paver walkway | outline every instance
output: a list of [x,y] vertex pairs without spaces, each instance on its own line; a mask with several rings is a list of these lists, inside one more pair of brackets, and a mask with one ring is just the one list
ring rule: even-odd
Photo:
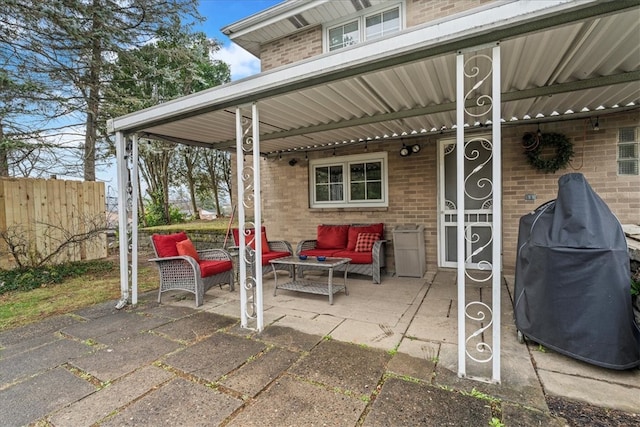
[[[238,294],[218,289],[208,292],[204,308],[195,309],[190,299],[163,297],[163,305],[157,305],[155,292],[141,296],[138,307],[116,311],[113,301],[0,334],[0,425],[8,427],[35,424],[43,426],[208,426],[219,425],[242,426],[324,425],[333,426],[388,426],[419,425],[486,426],[497,417],[507,426],[564,426],[565,422],[550,415],[545,403],[545,393],[583,387],[619,395],[617,400],[633,404],[638,398],[638,371],[620,373],[607,371],[609,378],[601,379],[601,370],[549,353],[536,356],[538,371],[534,369],[526,346],[503,339],[504,379],[502,385],[491,385],[456,377],[451,325],[442,320],[443,308],[435,300],[447,300],[449,290],[440,283],[452,278],[443,276],[394,282],[416,287],[414,296],[405,288],[389,298],[407,306],[396,319],[389,313],[379,313],[384,322],[376,324],[363,307],[355,320],[339,299],[330,307],[325,298],[310,296],[306,300],[283,292],[266,301],[268,325],[260,335],[239,327],[239,318],[221,313],[229,310]],[[355,304],[369,292],[385,290],[365,280],[350,282],[350,304]],[[369,341],[368,345],[343,338],[360,335]],[[317,312],[299,310],[304,301]],[[368,329],[369,322],[378,329],[377,337]],[[332,333],[318,333],[325,327]]]

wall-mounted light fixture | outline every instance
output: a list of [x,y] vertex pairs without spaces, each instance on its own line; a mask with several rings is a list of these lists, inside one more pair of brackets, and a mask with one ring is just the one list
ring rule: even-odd
[[591,125],[593,130],[595,131],[599,131],[599,121],[598,117],[596,117],[594,122],[590,117],[589,121]]
[[289,160],[288,164],[293,167],[294,166],[297,164],[297,160],[294,158],[293,158]]
[[409,156],[414,153],[418,153],[421,149],[421,147],[419,144],[415,144],[410,146],[408,146],[403,143],[403,145],[399,152],[401,157],[405,157]]

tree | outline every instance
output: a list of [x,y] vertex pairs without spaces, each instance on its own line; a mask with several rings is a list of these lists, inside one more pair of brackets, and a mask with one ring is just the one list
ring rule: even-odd
[[45,103],[56,106],[56,127],[61,120],[68,126],[82,126],[86,130],[82,146],[84,178],[90,181],[95,180],[96,159],[101,154],[97,151],[99,141],[108,142],[105,126],[106,121],[103,108],[105,85],[110,78],[111,61],[137,46],[143,46],[156,38],[158,34],[180,21],[180,17],[186,17],[191,21],[202,20],[197,11],[198,0],[49,0],[45,2],[30,0],[4,0],[0,6],[0,34],[2,62],[7,63],[7,58],[15,55],[8,70],[25,77],[25,81],[38,82],[44,86],[40,92]]
[[[156,41],[120,54],[112,66],[112,79],[105,91],[105,97],[108,101],[103,110],[113,116],[119,116],[230,81],[230,71],[227,63],[211,60],[212,53],[219,48],[217,42],[207,38],[204,33],[189,33],[177,20],[174,25],[158,32]],[[187,184],[195,211],[195,173],[199,168],[196,163],[199,151],[194,147],[180,149],[180,155],[176,156],[175,144],[149,140],[147,144],[141,143],[139,153],[141,174],[147,186],[152,205],[162,207],[162,214],[167,223],[170,221],[169,202],[169,188],[171,183]],[[170,167],[173,162],[176,166]],[[181,169],[184,173],[178,174]]]

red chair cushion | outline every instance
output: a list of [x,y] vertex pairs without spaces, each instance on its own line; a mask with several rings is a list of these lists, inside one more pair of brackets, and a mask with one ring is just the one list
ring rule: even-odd
[[381,239],[384,232],[384,225],[385,224],[381,223],[364,226],[350,226],[348,233],[348,240],[347,244],[346,249],[350,251],[355,251],[358,235],[361,233],[378,233]]
[[[248,242],[249,246],[255,250],[255,238],[254,240],[255,229],[252,228],[245,230],[249,233],[246,237],[246,242]],[[262,225],[261,230],[262,245],[263,251],[268,251],[268,242],[266,234],[266,228]],[[233,228],[232,231],[234,242],[236,246],[240,246],[240,232],[238,228]]]
[[160,258],[176,256],[180,255],[179,254],[176,245],[179,242],[184,240],[188,238],[185,232],[181,232],[177,233],[164,235],[156,234],[152,234],[152,239],[157,253]]
[[232,270],[233,266],[232,261],[228,260],[224,261],[218,260],[201,260],[199,264],[201,272],[201,277],[207,277],[227,271]]
[[349,225],[319,225],[317,229],[317,240],[316,249],[342,249],[346,248],[347,244]]
[[288,252],[282,251],[276,251],[272,252],[269,252],[263,253],[262,258],[262,265],[268,265],[270,260],[285,257],[291,256],[292,255]]
[[325,256],[329,257],[334,256],[334,254],[340,251],[339,249],[308,249],[310,250],[305,250],[300,252],[301,255],[305,255],[314,257],[317,256]]
[[176,246],[178,254],[184,256],[189,256],[193,258],[197,261],[200,261],[199,256],[196,249],[191,240],[188,238],[184,240],[176,243]]
[[355,249],[355,252],[371,252],[376,241],[377,241],[381,238],[378,233],[359,233]]
[[334,254],[335,257],[349,258],[352,260],[350,264],[372,264],[373,260],[372,256],[372,252],[363,252],[343,251],[339,251]]

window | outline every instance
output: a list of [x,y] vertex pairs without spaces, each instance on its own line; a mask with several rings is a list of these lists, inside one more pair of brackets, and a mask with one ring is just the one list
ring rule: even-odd
[[342,22],[338,25],[328,27],[326,33],[326,41],[325,45],[328,51],[332,51],[364,41],[382,37],[400,31],[402,26],[400,2],[393,7],[373,12],[366,10],[370,13],[363,14],[347,22]]
[[619,129],[618,144],[618,175],[639,175],[639,145],[637,128],[629,127]]
[[310,204],[312,208],[335,207],[388,207],[387,190],[387,152],[362,155],[343,156],[310,161]]

